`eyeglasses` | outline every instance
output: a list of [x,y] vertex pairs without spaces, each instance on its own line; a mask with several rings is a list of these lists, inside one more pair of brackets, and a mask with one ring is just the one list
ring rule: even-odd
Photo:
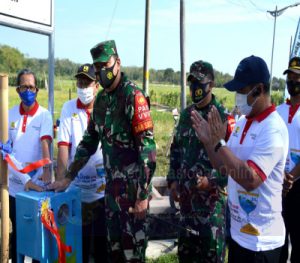
[[32,92],[36,92],[36,86],[26,85],[21,85],[17,87],[20,91],[21,92],[25,92],[23,91],[30,90]]

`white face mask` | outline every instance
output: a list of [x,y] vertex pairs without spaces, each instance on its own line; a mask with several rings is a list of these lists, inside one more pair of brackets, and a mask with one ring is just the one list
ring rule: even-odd
[[89,104],[94,98],[94,87],[91,86],[91,87],[84,88],[84,89],[77,87],[77,94],[80,101],[85,105]]
[[251,94],[254,89],[253,89],[248,92],[250,93],[244,94],[236,93],[236,104],[239,110],[242,115],[249,115],[253,108],[253,105],[256,103],[257,99],[256,97],[255,101],[250,105],[248,105],[247,100],[248,95]]

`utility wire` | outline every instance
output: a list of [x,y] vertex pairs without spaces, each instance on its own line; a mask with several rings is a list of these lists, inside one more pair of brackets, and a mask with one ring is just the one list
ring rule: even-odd
[[112,22],[113,22],[116,11],[118,4],[119,0],[116,0],[112,15],[108,28],[107,33],[105,39],[107,40],[110,33]]

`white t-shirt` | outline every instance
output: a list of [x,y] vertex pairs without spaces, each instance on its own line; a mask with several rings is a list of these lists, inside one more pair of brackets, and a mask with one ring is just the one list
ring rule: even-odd
[[296,165],[300,163],[300,105],[294,106],[296,107],[291,107],[290,101],[288,100],[287,102],[282,104],[277,107],[277,111],[284,121],[287,127],[289,135],[289,151],[286,162],[286,171],[290,172],[295,166]]
[[[41,143],[41,140],[46,139],[52,141],[53,125],[51,113],[36,102],[34,106],[26,115],[20,104],[9,110],[9,139],[11,139],[13,143],[13,150],[12,154],[17,161],[23,165],[17,165],[18,168],[21,168],[39,160],[43,159]],[[24,190],[24,186],[30,179],[35,183],[43,187],[42,181],[37,179],[43,172],[42,167],[29,174],[21,174],[9,168],[9,194],[14,197],[16,193]]]
[[[69,164],[74,160],[76,149],[82,138],[86,129],[90,115],[84,108],[79,99],[74,99],[65,103],[63,106],[60,118],[58,141],[58,145],[64,145],[69,146],[69,158],[68,162]],[[79,187],[81,190],[82,201],[88,203],[104,197],[105,181],[105,175],[103,163],[103,158],[101,149],[101,145],[99,142],[99,146],[95,154],[91,156],[87,164],[80,170],[75,178],[70,185],[69,188],[75,187]]]
[[231,217],[231,236],[240,246],[253,251],[263,251],[270,250],[283,246],[285,239],[285,227],[281,213],[282,209],[282,186],[285,161],[288,150],[288,132],[284,123],[273,105],[251,121],[243,116],[238,121],[229,139],[228,146],[235,155],[240,159],[247,162],[249,166],[253,168],[262,179],[263,183],[259,187],[252,191],[248,192],[230,177],[228,181],[228,200]]

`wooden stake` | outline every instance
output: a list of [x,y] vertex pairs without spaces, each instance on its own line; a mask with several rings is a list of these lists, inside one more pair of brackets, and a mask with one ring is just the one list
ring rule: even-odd
[[[1,199],[1,258],[0,262],[5,263],[9,263],[9,203],[8,180],[8,174],[7,163],[2,159],[2,155],[0,155],[0,189],[1,195],[0,193]],[[0,73],[0,139],[4,144],[8,139],[8,76]]]

